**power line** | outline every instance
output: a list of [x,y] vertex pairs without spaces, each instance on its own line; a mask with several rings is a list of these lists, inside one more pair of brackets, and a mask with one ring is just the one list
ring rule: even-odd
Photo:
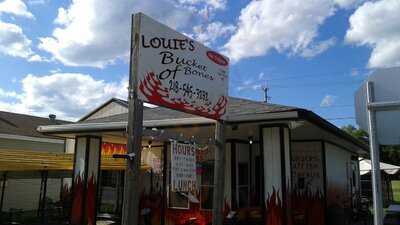
[[355,120],[356,118],[352,116],[348,117],[343,117],[329,118],[323,118],[326,120]]
[[[337,105],[325,106],[321,106],[307,107],[310,109],[324,109],[337,108],[341,108],[352,107],[356,107],[353,104],[351,105]],[[305,108],[307,108],[306,106]]]
[[353,85],[357,84],[360,85],[361,83],[361,81],[354,82],[354,81],[350,81],[345,82],[322,82],[306,83],[291,85],[276,85],[272,84],[268,86],[270,87],[279,88],[288,88],[305,87],[321,86],[326,85],[332,86],[349,85]]
[[[345,77],[351,77],[351,72],[328,72],[330,73],[325,73],[305,74],[299,75],[299,74],[291,76],[287,76],[276,78],[272,78],[261,80],[264,81],[283,80],[294,79],[303,78],[314,77],[330,75],[332,76],[323,78],[334,78],[338,76]],[[274,76],[279,76],[281,75],[274,74]],[[360,69],[354,68],[358,70]],[[360,77],[362,77],[361,75]]]

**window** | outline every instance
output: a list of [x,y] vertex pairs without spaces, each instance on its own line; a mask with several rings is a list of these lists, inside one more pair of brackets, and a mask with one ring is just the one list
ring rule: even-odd
[[250,188],[250,148],[249,144],[240,143],[236,143],[236,193],[235,193],[237,201],[237,207],[241,208],[245,208],[249,206]]
[[249,204],[249,168],[248,163],[238,163],[238,192],[239,208],[243,208],[248,206]]
[[252,171],[252,176],[254,173],[254,188],[251,194],[251,203],[250,201],[251,206],[262,206],[263,204],[263,191],[262,187],[263,187],[262,181],[263,183],[263,179],[262,162],[260,154],[259,156],[259,151],[257,151],[255,156],[254,159],[255,160],[254,171]]
[[117,175],[115,171],[111,171],[101,170],[101,185],[105,187],[116,187],[116,179],[117,181],[116,175]]
[[213,197],[214,183],[214,161],[208,161],[201,163],[201,169],[202,173],[201,174],[200,195],[200,200],[201,208],[204,209],[211,210],[212,208]]

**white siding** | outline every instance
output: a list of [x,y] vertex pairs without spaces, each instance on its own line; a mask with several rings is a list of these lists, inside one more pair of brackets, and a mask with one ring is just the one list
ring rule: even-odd
[[105,106],[84,120],[89,120],[107,117],[109,116],[127,113],[128,112],[128,108],[117,103],[113,102],[111,102],[111,103]]

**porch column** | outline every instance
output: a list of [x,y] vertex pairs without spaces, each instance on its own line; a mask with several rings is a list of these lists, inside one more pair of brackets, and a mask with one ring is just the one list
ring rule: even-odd
[[264,173],[264,198],[266,209],[265,220],[266,218],[266,225],[284,225],[291,224],[290,210],[291,206],[290,202],[291,184],[290,150],[290,133],[289,128],[285,125],[275,125],[273,126],[266,126],[261,128],[261,145],[263,157]]
[[1,189],[0,206],[0,224],[3,224],[4,221],[2,220],[4,219],[3,216],[3,207],[4,203],[5,191],[7,179],[7,171],[4,171],[3,174],[1,184]]
[[232,211],[232,198],[231,200],[232,194],[232,187],[231,162],[231,147],[232,143],[226,143],[225,158],[225,175],[224,180],[225,178],[224,185],[225,183],[224,188],[224,214],[230,213],[229,212],[231,209]]
[[86,136],[76,137],[74,159],[73,182],[73,199],[71,213],[71,225],[95,225],[96,221],[98,183],[98,176],[100,173],[101,140],[102,139],[98,137]]

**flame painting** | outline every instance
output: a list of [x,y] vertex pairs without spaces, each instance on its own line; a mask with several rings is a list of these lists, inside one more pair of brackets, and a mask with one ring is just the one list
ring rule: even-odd
[[270,196],[269,195],[266,201],[266,220],[265,225],[284,225],[283,222],[283,217],[284,215],[283,211],[283,207],[281,199],[280,199],[278,191],[274,190],[276,189],[274,187],[273,192]]
[[169,108],[180,110],[192,114],[194,114],[218,120],[225,114],[228,100],[226,96],[221,96],[218,101],[214,106],[207,106],[209,107],[201,106],[196,106],[190,103],[186,100],[181,98],[177,99],[170,98],[168,88],[162,86],[161,82],[152,71],[146,75],[145,79],[140,81],[139,88],[141,92],[147,99],[150,103],[162,106]]

